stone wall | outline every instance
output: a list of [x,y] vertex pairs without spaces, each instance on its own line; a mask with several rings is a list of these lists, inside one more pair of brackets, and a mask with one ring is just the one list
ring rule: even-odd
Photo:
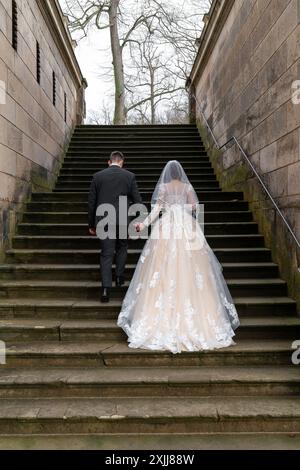
[[197,123],[210,151],[215,168],[224,190],[242,190],[249,202],[275,260],[279,263],[282,276],[288,281],[290,292],[300,303],[300,275],[297,269],[300,265],[300,252],[272,207],[235,146],[231,146],[224,152],[216,152],[198,107],[201,107],[220,145],[224,144],[230,137],[235,136],[240,142],[276,200],[300,241],[300,104],[297,81],[300,77],[300,0],[219,0],[213,2],[208,21],[200,39],[199,52],[190,77],[191,89],[195,89],[197,100]]
[[[12,0],[0,0],[0,181],[0,253],[7,246],[23,207],[33,191],[46,191],[51,189],[58,173],[65,149],[75,125],[81,122],[83,117],[83,104],[82,95],[85,84],[73,51],[72,43],[59,6],[56,0],[17,0],[18,14],[18,43],[17,52],[12,46]],[[37,40],[40,44],[41,58],[41,79],[39,84],[37,80]],[[56,106],[53,105],[53,70],[56,75]],[[65,93],[67,106],[65,117]]]

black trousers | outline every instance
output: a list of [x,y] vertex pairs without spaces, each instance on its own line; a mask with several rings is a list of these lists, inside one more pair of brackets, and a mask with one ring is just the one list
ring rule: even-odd
[[101,254],[100,257],[100,267],[102,283],[102,287],[112,287],[112,266],[115,257],[116,269],[116,277],[122,277],[124,276],[127,258],[128,248],[128,239],[121,238],[122,231],[127,233],[127,227],[122,230],[117,225],[116,230],[116,239],[108,238],[100,241]]

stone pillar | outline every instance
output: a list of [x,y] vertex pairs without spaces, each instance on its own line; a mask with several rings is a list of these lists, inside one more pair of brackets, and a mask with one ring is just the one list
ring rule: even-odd
[[86,79],[82,79],[82,86],[78,89],[77,108],[77,113],[76,124],[79,125],[83,124],[86,117],[86,106],[85,95],[85,91],[88,85]]
[[196,91],[195,86],[191,81],[190,78],[189,78],[186,83],[186,88],[189,94],[189,120],[190,124],[195,124],[196,122],[196,103],[195,96]]

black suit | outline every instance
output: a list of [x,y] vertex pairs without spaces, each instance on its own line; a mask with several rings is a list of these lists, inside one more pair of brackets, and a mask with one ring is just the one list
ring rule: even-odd
[[[119,200],[120,196],[127,196],[127,204],[126,211],[131,203],[140,203],[142,202],[134,174],[114,164],[108,168],[95,174],[91,184],[89,196],[89,228],[96,228],[97,224],[101,218],[96,216],[97,208],[103,204],[110,204],[115,208],[116,212],[117,220],[112,222],[116,231],[116,238],[107,238],[100,241],[101,252],[100,261],[102,283],[103,287],[112,287],[112,266],[115,253],[116,255],[116,276],[123,277],[127,258],[128,242],[128,238],[122,238],[121,227],[119,224]],[[108,223],[108,231],[112,228]],[[126,216],[122,212],[121,216]],[[126,225],[126,234],[127,232],[127,223]]]

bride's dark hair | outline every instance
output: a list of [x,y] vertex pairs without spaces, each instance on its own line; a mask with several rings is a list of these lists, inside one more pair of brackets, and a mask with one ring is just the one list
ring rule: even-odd
[[[185,201],[187,198],[187,191],[189,194],[189,201],[193,200],[193,204],[198,202],[198,198],[181,164],[176,160],[170,160],[165,166],[159,179],[153,194],[151,201],[152,205],[156,203],[159,199],[162,200],[169,197],[174,198],[175,197],[179,200]],[[183,184],[171,184],[175,181],[181,182]]]
[[166,176],[166,183],[170,182],[174,180],[181,180],[182,173],[177,161],[172,161],[168,163],[169,171],[167,175]]
[[172,179],[177,180],[181,180],[181,176],[180,167],[178,165],[172,164],[170,168],[170,175]]

